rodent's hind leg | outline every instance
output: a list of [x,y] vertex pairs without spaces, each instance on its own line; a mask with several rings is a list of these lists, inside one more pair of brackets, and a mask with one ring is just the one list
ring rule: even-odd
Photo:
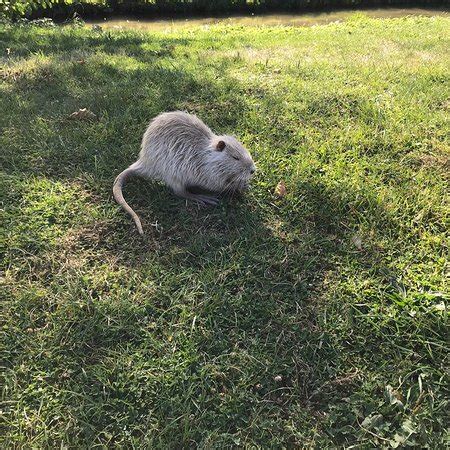
[[211,206],[217,206],[219,202],[218,198],[214,196],[197,194],[193,194],[194,196],[193,200],[198,202],[202,202],[204,205]]
[[185,188],[181,188],[177,189],[174,189],[174,193],[178,196],[184,198],[195,201],[197,203],[203,206],[215,206],[219,203],[219,199],[217,197],[210,195],[197,194],[190,192]]

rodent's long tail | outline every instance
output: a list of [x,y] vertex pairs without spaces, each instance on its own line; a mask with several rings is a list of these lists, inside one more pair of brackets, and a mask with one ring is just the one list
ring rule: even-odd
[[135,163],[126,169],[117,176],[114,182],[113,187],[113,196],[116,201],[133,219],[140,235],[144,234],[141,222],[138,216],[125,200],[123,196],[122,189],[123,185],[130,176],[138,174]]

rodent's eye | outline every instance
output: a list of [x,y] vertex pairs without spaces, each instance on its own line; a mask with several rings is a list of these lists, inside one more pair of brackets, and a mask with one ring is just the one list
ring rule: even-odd
[[238,160],[239,160],[239,157],[232,155],[231,155],[233,159]]

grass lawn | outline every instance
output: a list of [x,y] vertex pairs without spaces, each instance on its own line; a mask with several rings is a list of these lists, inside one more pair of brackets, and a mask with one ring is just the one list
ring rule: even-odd
[[[111,446],[165,448],[253,446],[273,447],[426,446],[443,449],[448,417],[446,253],[448,232],[450,18],[371,19],[356,15],[347,22],[309,28],[214,26],[151,33],[93,30],[89,27],[0,26],[2,69],[0,106],[4,260],[2,330],[3,382],[3,448]],[[216,131],[235,133],[252,152],[259,170],[250,193],[241,199],[228,199],[215,209],[200,209],[177,198],[163,186],[137,179],[127,185],[124,195],[141,216],[147,236],[141,241],[130,218],[111,200],[113,177],[135,160],[147,122],[161,111],[183,109],[197,114]],[[96,121],[68,120],[69,114],[86,107],[99,116]],[[288,192],[278,197],[273,190],[282,179]]]

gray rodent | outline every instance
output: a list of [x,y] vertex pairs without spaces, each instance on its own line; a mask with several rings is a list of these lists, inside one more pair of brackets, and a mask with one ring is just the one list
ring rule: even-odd
[[129,176],[136,175],[165,182],[178,196],[192,200],[201,205],[217,205],[219,199],[213,195],[197,194],[190,191],[195,187],[212,193],[239,192],[246,189],[256,168],[251,155],[235,137],[227,135],[217,136],[196,116],[180,111],[161,113],[151,121],[143,137],[139,159],[116,177],[113,188],[113,197],[132,217],[140,234],[144,235],[140,219],[124,199],[122,192],[123,185]]

